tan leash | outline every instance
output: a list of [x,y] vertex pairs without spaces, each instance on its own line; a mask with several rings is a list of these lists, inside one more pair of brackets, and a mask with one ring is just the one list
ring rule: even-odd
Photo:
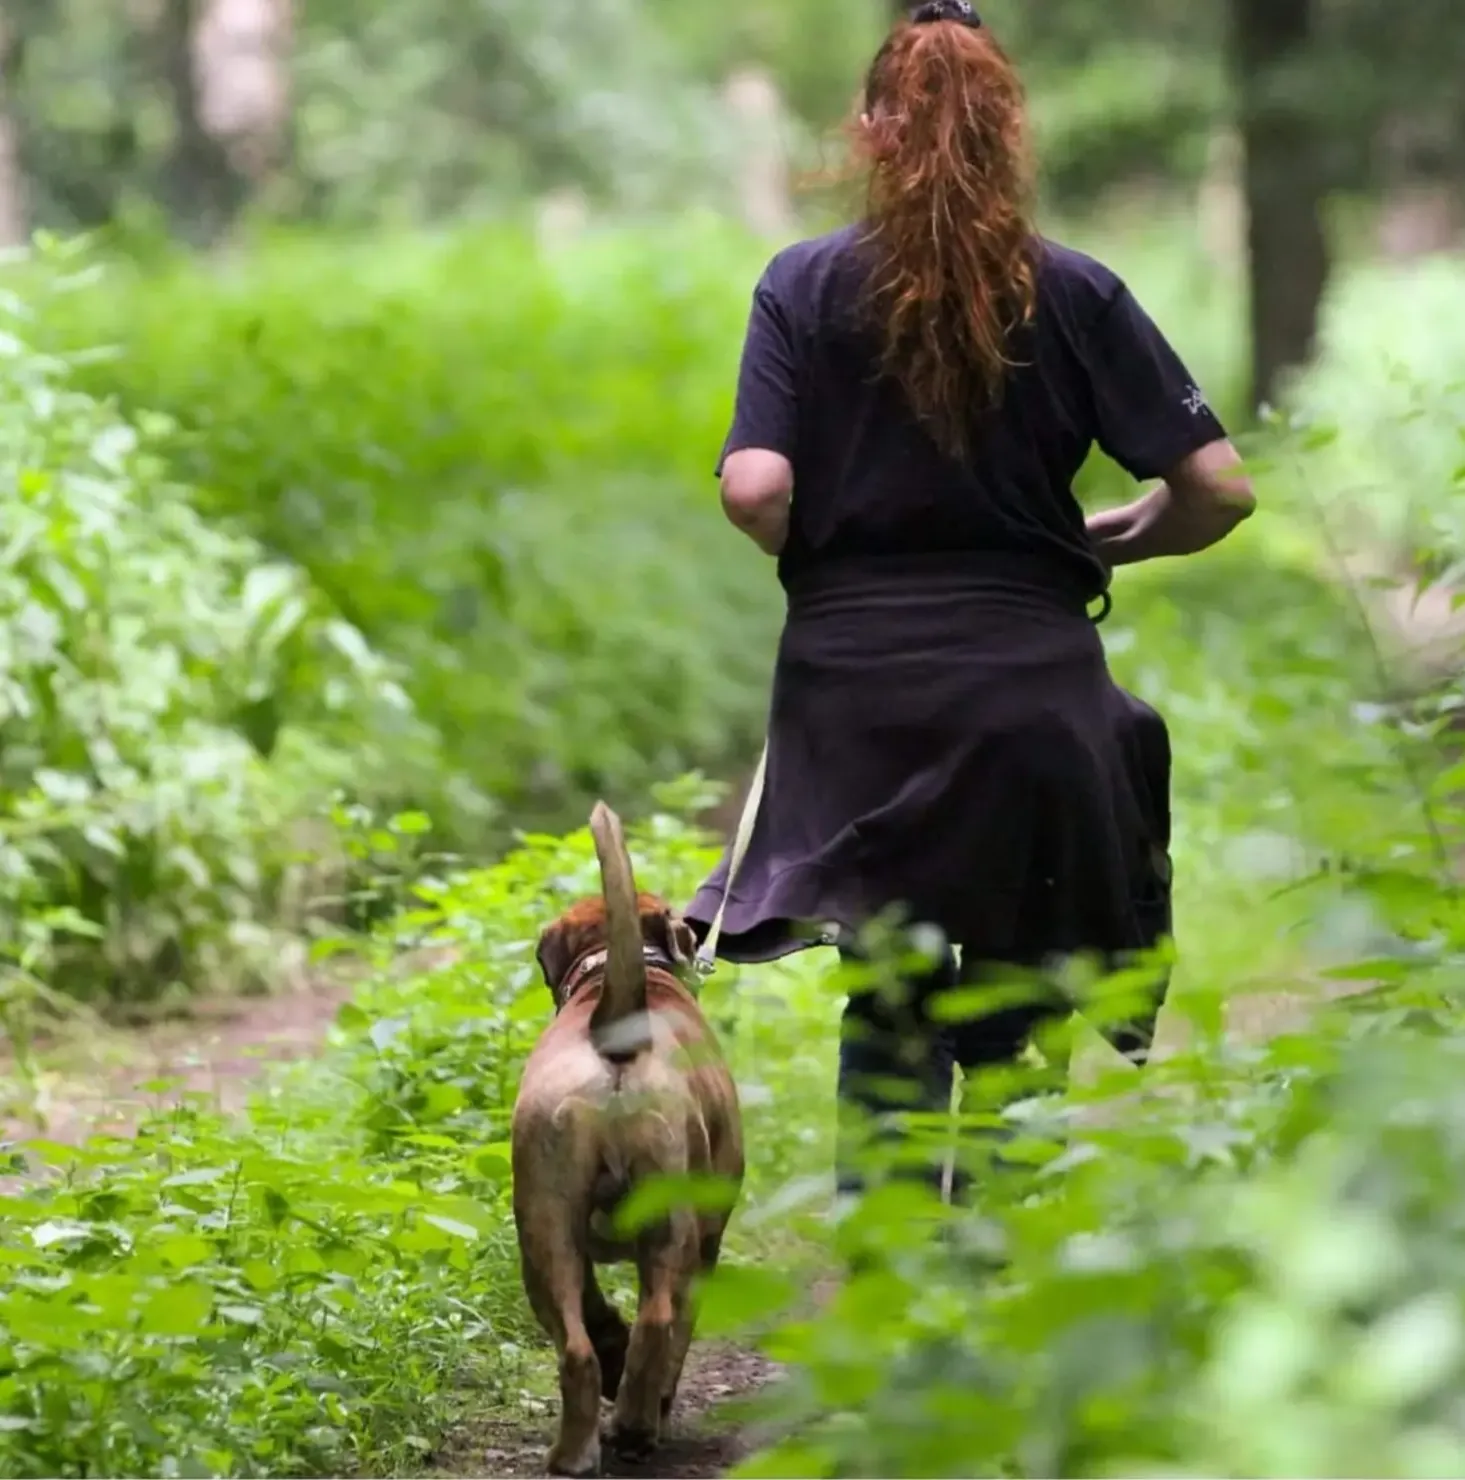
[[766,740],[753,777],[733,841],[720,904],[696,958],[696,969],[705,978],[715,969],[716,953],[733,888],[748,851],[764,792],[769,745]]

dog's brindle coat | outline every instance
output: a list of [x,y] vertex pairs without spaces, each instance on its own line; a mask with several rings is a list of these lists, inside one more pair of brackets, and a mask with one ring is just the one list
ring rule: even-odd
[[[680,1208],[628,1241],[617,1240],[611,1216],[630,1188],[660,1173],[721,1177],[740,1190],[745,1166],[737,1092],[711,1031],[681,976],[696,948],[691,929],[654,896],[637,893],[619,821],[602,802],[592,813],[591,828],[601,869],[603,897],[581,901],[542,933],[537,957],[557,1011],[526,1064],[512,1123],[514,1206],[524,1284],[531,1306],[559,1353],[562,1408],[559,1433],[547,1459],[550,1474],[596,1475],[600,1460],[599,1407],[602,1395],[616,1403],[612,1442],[622,1452],[643,1453],[655,1445],[673,1402],[693,1332],[692,1281],[715,1267],[731,1207],[715,1213]],[[641,1291],[635,1324],[630,1331],[596,1284],[595,1263],[635,1262]]]

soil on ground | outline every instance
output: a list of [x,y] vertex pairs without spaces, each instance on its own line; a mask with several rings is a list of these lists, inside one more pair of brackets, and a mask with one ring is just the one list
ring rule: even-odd
[[[312,1057],[320,1051],[339,1010],[352,991],[348,983],[316,983],[308,987],[264,998],[198,1000],[185,1017],[146,1026],[75,1034],[41,1052],[43,1064],[33,1105],[27,1105],[12,1064],[0,1050],[0,1140],[43,1137],[66,1143],[80,1142],[94,1131],[127,1134],[148,1106],[165,1106],[193,1093],[214,1097],[227,1114],[242,1109],[255,1080],[269,1065]],[[170,1083],[165,1090],[150,1091],[142,1087],[162,1080]]]
[[[712,1480],[727,1473],[753,1451],[756,1441],[736,1416],[722,1411],[729,1405],[752,1396],[778,1374],[774,1365],[755,1353],[727,1344],[711,1342],[692,1346],[670,1428],[655,1454],[644,1462],[626,1462],[604,1445],[602,1475],[630,1480]],[[542,1415],[527,1419],[521,1415],[469,1418],[452,1434],[430,1472],[434,1477],[480,1477],[484,1480],[505,1480],[542,1475],[557,1416],[557,1402],[546,1402]]]

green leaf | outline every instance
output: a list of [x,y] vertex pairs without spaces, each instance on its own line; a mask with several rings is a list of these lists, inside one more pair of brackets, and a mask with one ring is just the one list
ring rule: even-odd
[[69,1220],[49,1220],[31,1230],[31,1239],[36,1247],[42,1249],[53,1247],[57,1245],[81,1242],[90,1237],[91,1231],[90,1225]]
[[698,1298],[698,1326],[705,1336],[734,1336],[742,1333],[790,1310],[798,1297],[799,1287],[790,1277],[774,1268],[723,1264],[703,1286]]
[[229,1303],[219,1305],[217,1312],[219,1317],[237,1324],[249,1326],[257,1326],[263,1324],[265,1317],[264,1311],[258,1306]]
[[209,1262],[215,1257],[214,1245],[207,1239],[197,1235],[186,1234],[169,1238],[157,1247],[158,1256],[176,1269],[185,1269]]
[[336,1018],[337,1024],[345,1031],[355,1033],[365,1031],[370,1024],[371,1020],[366,1012],[354,1003],[348,1001],[339,1008]]
[[260,1258],[244,1260],[241,1268],[246,1278],[254,1289],[263,1293],[267,1293],[277,1288],[280,1283],[280,1276],[274,1265],[267,1260]]
[[214,1300],[212,1288],[203,1282],[188,1280],[176,1282],[152,1292],[142,1304],[138,1328],[143,1334],[170,1337],[185,1337],[198,1335],[209,1322]]
[[272,1226],[278,1228],[290,1215],[291,1210],[289,1202],[276,1188],[266,1186],[260,1192],[267,1216]]
[[511,1174],[511,1166],[509,1158],[504,1150],[485,1148],[474,1152],[470,1158],[470,1164],[475,1175],[491,1180],[507,1180]]
[[428,1213],[423,1215],[423,1221],[431,1226],[456,1238],[471,1242],[476,1240],[481,1236],[478,1229],[471,1225],[440,1214]]
[[202,1167],[176,1173],[164,1180],[161,1185],[165,1188],[173,1189],[213,1185],[231,1174],[226,1169],[215,1167]]
[[693,1174],[658,1175],[637,1184],[618,1206],[613,1223],[617,1236],[628,1237],[663,1219],[671,1212],[684,1209],[700,1213],[720,1213],[729,1211],[736,1205],[738,1190],[729,1180],[717,1177]]
[[410,1027],[410,1020],[404,1016],[377,1019],[372,1023],[369,1032],[370,1040],[379,1052],[385,1053],[394,1046],[401,1037]]

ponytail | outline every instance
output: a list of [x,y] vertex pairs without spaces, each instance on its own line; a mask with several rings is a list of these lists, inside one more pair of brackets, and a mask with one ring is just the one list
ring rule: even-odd
[[872,258],[868,298],[883,340],[882,368],[902,386],[913,411],[945,452],[957,457],[968,451],[974,416],[999,401],[1012,362],[1008,355],[1013,334],[1032,317],[1036,297],[1031,173],[1021,84],[1007,57],[964,0],[932,0],[895,27],[870,66],[857,140],[866,184],[866,221]]

